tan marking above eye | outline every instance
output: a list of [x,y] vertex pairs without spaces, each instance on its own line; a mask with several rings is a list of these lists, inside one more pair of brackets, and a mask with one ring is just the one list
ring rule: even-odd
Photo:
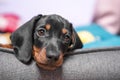
[[63,34],[66,34],[68,32],[67,29],[63,28],[62,31]]
[[50,24],[46,24],[45,28],[47,29],[45,30],[50,30],[51,26]]

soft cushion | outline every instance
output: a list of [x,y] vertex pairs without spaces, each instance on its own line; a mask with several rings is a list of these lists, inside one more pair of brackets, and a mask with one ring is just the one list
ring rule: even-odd
[[120,47],[116,47],[112,48],[107,48],[89,49],[85,49],[77,50],[73,52],[67,54],[71,54],[65,57],[64,63],[61,67],[54,71],[47,71],[37,67],[37,66],[35,62],[36,61],[32,61],[30,65],[29,63],[28,65],[22,63],[18,60],[16,58],[11,52],[11,50],[0,49],[1,50],[0,55],[0,80],[119,80],[120,78]]

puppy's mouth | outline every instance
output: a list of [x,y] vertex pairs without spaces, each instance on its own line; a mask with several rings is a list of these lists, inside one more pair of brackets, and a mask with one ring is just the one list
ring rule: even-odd
[[46,49],[45,48],[41,49],[41,50],[37,48],[34,46],[33,49],[33,53],[34,59],[39,67],[40,67],[47,70],[54,70],[62,65],[63,61],[63,53],[61,53],[58,59],[59,60],[53,61],[55,60],[50,60],[46,58]]

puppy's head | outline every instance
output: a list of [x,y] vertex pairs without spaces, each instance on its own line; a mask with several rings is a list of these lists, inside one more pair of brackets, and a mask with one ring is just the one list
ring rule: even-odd
[[39,66],[45,69],[52,70],[53,70],[62,65],[63,61],[63,57],[65,52],[80,48],[82,47],[82,44],[78,36],[74,30],[71,23],[70,23],[65,19],[60,16],[56,15],[47,15],[41,16],[43,15],[39,15],[32,18],[32,19],[23,25],[11,35],[11,39],[15,52],[16,57],[21,61],[24,63],[28,63],[31,60],[32,54],[34,58],[38,65]]

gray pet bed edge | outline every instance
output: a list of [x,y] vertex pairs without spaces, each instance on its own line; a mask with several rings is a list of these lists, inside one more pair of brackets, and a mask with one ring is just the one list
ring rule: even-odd
[[106,48],[100,48],[80,49],[76,50],[73,52],[67,53],[67,56],[65,56],[64,64],[61,67],[54,71],[50,71],[44,70],[40,68],[39,69],[34,61],[32,61],[30,65],[26,65],[22,63],[18,60],[16,58],[12,53],[13,53],[13,50],[9,49],[0,48],[0,80],[120,80],[120,47],[110,47]]

